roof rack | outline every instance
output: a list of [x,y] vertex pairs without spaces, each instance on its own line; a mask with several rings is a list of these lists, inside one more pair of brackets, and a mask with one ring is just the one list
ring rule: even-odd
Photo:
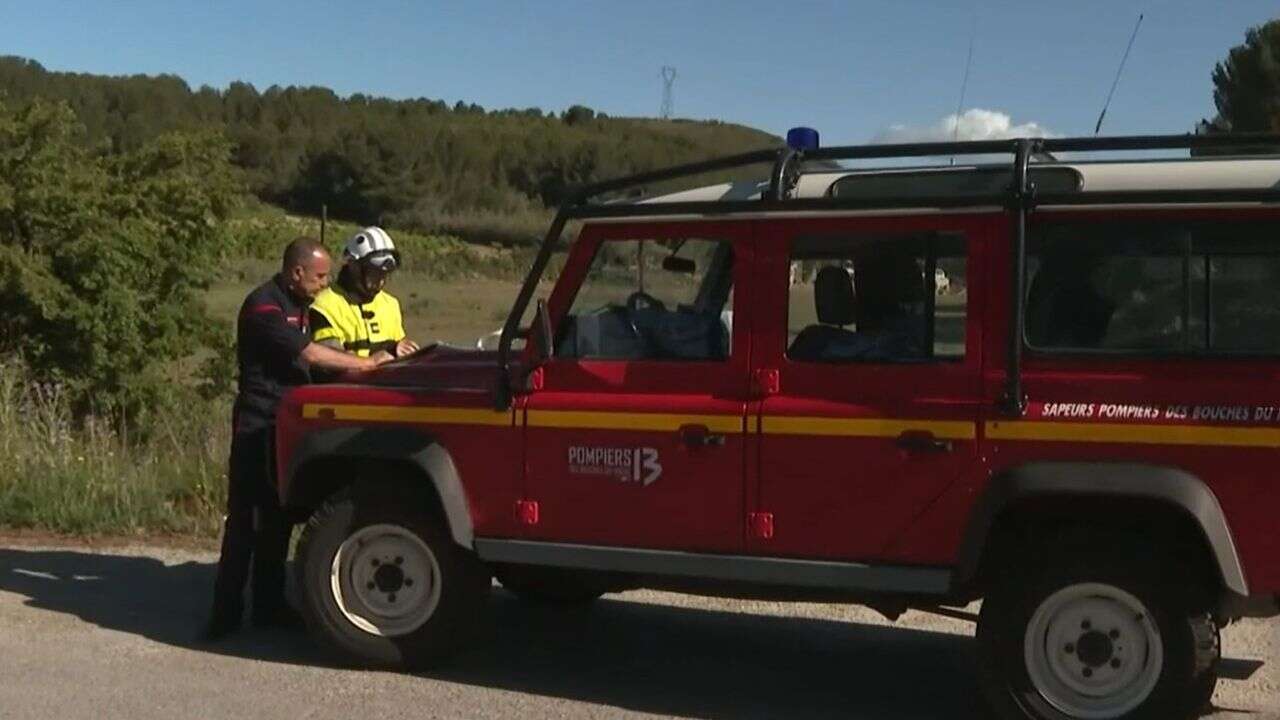
[[[1228,135],[1174,135],[1068,138],[1026,138],[1005,140],[842,146],[804,150],[788,148],[762,150],[673,167],[583,186],[571,192],[562,209],[571,219],[682,214],[712,214],[829,209],[834,210],[887,209],[911,207],[962,207],[982,204],[1007,205],[1018,189],[1010,187],[1006,192],[959,194],[948,197],[932,197],[925,201],[919,196],[863,198],[792,198],[791,193],[806,161],[826,161],[986,155],[1007,155],[1012,166],[1020,164],[1019,148],[1027,143],[1028,161],[1046,154],[1055,157],[1062,152],[1113,152],[1130,151],[1276,148],[1280,155],[1280,134],[1232,134]],[[603,204],[593,201],[605,195],[662,182],[762,164],[770,164],[769,187],[760,199],[665,202],[650,204],[632,202]],[[1038,195],[1038,204],[1071,204],[1174,203],[1193,201],[1231,201],[1254,202],[1280,200],[1280,190],[1253,189],[1198,191],[1171,190],[1137,191],[1118,193],[1059,193]]]
[[[1069,152],[1107,152],[1169,150],[1254,150],[1274,147],[1280,155],[1280,134],[1252,134],[1170,135],[1065,138],[1019,138],[1002,140],[845,146],[805,149],[791,148],[767,149],[672,167],[582,186],[571,193],[554,218],[502,330],[498,351],[501,374],[495,395],[495,406],[506,410],[511,402],[510,351],[522,317],[568,220],[686,214],[720,214],[826,210],[858,210],[927,207],[943,208],[988,205],[1005,207],[1013,217],[1014,245],[1011,266],[1011,328],[1007,361],[1007,377],[1000,407],[1009,415],[1020,416],[1026,408],[1021,383],[1021,329],[1024,323],[1026,226],[1028,214],[1036,204],[1068,205],[1173,204],[1192,202],[1280,202],[1280,189],[1154,190],[1086,193],[1039,193],[1028,177],[1028,166],[1033,157]],[[793,198],[793,192],[803,172],[802,162],[979,155],[1008,155],[1013,179],[1005,191],[959,194],[947,197],[847,197]],[[667,181],[764,164],[770,164],[769,186],[759,199],[667,202],[661,203],[593,203],[602,196]]]

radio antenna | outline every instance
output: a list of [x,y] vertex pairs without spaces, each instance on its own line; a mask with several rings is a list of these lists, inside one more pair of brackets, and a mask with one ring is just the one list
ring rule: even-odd
[[[957,107],[954,117],[953,142],[959,140],[960,121],[972,62],[975,41],[977,13],[975,4],[971,27],[968,50]],[[950,160],[950,164],[954,166],[955,158],[954,154]]]
[[1118,84],[1126,62],[1135,41],[1143,19],[1143,14],[1140,13],[1135,24],[1133,31],[1119,65],[1117,72],[1107,96],[1095,127],[1095,136],[1099,134],[1102,125],[1108,108]]

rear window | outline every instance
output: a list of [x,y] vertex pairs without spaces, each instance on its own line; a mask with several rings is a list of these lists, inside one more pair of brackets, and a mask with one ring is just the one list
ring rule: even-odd
[[1275,299],[1280,282],[1280,222],[1124,223],[1045,223],[1034,228],[1028,243],[1028,290],[1026,312],[1026,340],[1032,348],[1061,351],[1149,354],[1280,354],[1280,303]]

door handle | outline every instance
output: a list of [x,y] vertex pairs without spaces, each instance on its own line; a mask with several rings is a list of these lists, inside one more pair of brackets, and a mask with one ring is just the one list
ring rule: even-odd
[[952,441],[939,439],[930,431],[924,430],[907,430],[897,436],[895,443],[898,447],[908,452],[922,453],[927,452],[950,452],[953,448]]
[[718,447],[725,445],[725,435],[712,434],[707,426],[702,424],[684,424],[678,430],[678,434],[682,442],[690,448],[714,446]]

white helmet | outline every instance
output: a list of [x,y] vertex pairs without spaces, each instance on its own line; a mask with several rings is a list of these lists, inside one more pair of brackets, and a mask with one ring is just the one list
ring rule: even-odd
[[396,269],[400,263],[400,255],[388,233],[380,227],[371,226],[358,231],[345,245],[343,255],[345,259],[361,262],[367,262],[380,269],[387,271]]

